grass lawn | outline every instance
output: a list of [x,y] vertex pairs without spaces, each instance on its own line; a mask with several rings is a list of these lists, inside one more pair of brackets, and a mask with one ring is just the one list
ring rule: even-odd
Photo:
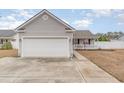
[[16,49],[12,49],[14,50],[0,50],[0,57],[16,57],[18,53]]
[[105,71],[109,73],[119,80],[119,81],[124,82],[124,50],[114,50],[112,51],[108,50],[110,51],[104,50],[105,51],[101,50],[95,50],[95,51],[81,50],[83,51],[79,50],[78,52],[89,59],[90,60],[98,66],[105,70]]

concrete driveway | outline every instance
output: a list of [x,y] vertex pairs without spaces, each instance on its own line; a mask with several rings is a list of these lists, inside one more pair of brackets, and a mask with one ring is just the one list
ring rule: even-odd
[[74,82],[84,82],[83,78],[81,76],[80,72],[79,72],[77,67],[76,67],[75,63],[68,59],[55,59],[46,58],[48,59],[38,58],[19,58],[5,57],[0,59],[0,82],[4,82],[8,83],[11,82],[30,83],[51,82],[52,83],[57,82],[55,83],[66,82],[64,83],[69,82],[67,83]]
[[65,59],[59,59],[53,58],[55,59],[46,58],[48,59],[40,58],[19,58],[9,57],[1,58],[0,61],[0,83],[38,83],[48,83],[46,82],[53,83],[72,83],[89,82],[110,82],[118,82],[118,80],[117,80],[113,77],[86,59],[78,55],[81,59],[73,58],[73,60]]

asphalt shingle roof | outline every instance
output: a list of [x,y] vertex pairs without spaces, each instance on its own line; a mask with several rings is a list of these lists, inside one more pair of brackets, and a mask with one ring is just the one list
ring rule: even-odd
[[84,39],[88,39],[86,38],[90,39],[88,38],[92,39],[96,37],[88,30],[78,30],[73,32],[74,36],[74,38]]
[[0,30],[0,37],[9,37],[13,36],[16,32],[12,30]]

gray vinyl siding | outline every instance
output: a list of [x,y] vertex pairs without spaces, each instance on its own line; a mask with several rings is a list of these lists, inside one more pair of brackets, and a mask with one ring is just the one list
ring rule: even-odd
[[[65,30],[66,26],[65,26],[50,16],[48,14],[44,13],[43,14],[37,18],[34,20],[29,24],[24,27],[25,29],[25,33],[19,33],[19,37],[21,40],[22,36],[68,36],[70,39],[70,52],[72,56],[73,54],[73,47],[72,45],[73,33],[67,33]],[[44,14],[47,15],[48,15],[48,20],[44,20],[42,19],[42,15],[44,15]],[[21,46],[21,42],[20,40],[20,45],[18,46]]]
[[[48,15],[48,16],[48,20],[43,20],[42,18],[42,14],[41,16],[37,18],[32,22],[25,27],[26,32],[25,35],[38,35],[42,36],[40,35],[45,36],[49,36],[54,35],[52,36],[58,35],[62,36],[65,35],[63,36],[67,35],[68,37],[68,35],[65,31],[66,26],[63,25],[59,22]],[[43,15],[47,15],[47,14],[44,13]]]

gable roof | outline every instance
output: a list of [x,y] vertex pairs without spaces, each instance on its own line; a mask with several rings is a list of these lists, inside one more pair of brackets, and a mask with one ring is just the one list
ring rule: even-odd
[[42,10],[42,11],[35,15],[31,18],[16,28],[15,30],[20,30],[18,29],[22,28],[31,22],[38,17],[44,13],[46,13],[56,20],[62,24],[66,26],[72,30],[76,30],[68,24],[64,22],[64,21],[57,17],[47,10],[45,9]]
[[17,33],[13,30],[0,30],[0,37],[10,37],[16,34]]
[[96,37],[88,30],[77,30],[73,32],[75,40],[76,39],[92,39]]

